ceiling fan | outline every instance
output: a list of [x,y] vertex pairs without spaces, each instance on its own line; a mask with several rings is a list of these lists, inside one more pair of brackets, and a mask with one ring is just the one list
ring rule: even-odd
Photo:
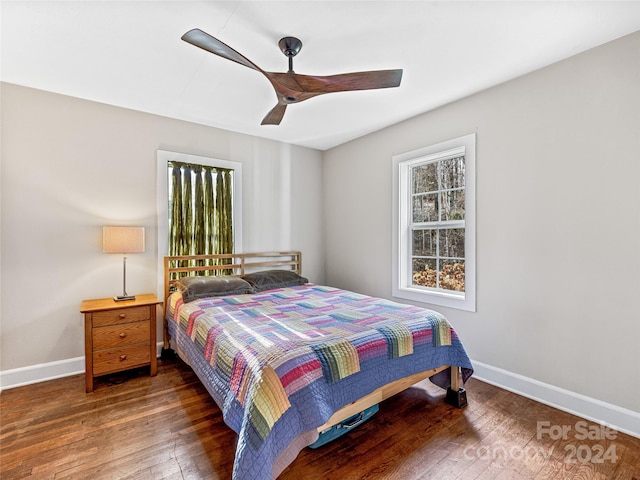
[[302,46],[302,42],[294,37],[284,37],[279,42],[279,47],[288,58],[289,66],[287,73],[277,73],[265,71],[235,50],[219,40],[199,29],[192,29],[183,35],[181,39],[207,51],[255,70],[265,75],[275,90],[277,97],[277,105],[269,111],[262,121],[262,125],[279,125],[284,115],[287,105],[300,102],[319,95],[328,93],[396,87],[400,85],[403,69],[358,72],[325,76],[317,76],[298,74],[293,71],[293,57],[298,54]]

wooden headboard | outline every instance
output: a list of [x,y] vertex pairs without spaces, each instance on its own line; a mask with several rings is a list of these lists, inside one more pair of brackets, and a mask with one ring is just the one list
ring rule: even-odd
[[164,256],[164,281],[163,302],[167,299],[173,289],[173,286],[178,279],[185,276],[205,275],[220,272],[233,275],[243,275],[251,272],[285,267],[301,275],[301,251],[285,251],[279,252],[244,253],[180,256]]
[[163,293],[164,311],[163,320],[164,346],[163,351],[169,348],[166,321],[166,315],[168,307],[167,299],[172,291],[177,279],[187,276],[205,275],[208,271],[210,275],[219,272],[237,276],[252,272],[273,269],[289,269],[301,275],[301,251],[286,251],[281,252],[246,253],[201,255],[177,256],[164,256],[164,286]]

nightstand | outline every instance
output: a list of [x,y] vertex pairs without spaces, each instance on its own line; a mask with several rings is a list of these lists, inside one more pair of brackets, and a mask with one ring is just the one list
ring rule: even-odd
[[85,330],[85,369],[86,392],[93,392],[94,377],[149,365],[151,377],[157,374],[156,341],[156,306],[160,302],[154,294],[137,295],[134,300],[120,301],[116,302],[113,298],[86,300],[82,302],[80,311],[84,314]]

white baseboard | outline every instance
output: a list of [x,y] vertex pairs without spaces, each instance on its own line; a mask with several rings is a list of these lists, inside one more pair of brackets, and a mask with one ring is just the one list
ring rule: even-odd
[[496,386],[558,409],[594,422],[605,425],[619,431],[635,437],[640,438],[640,413],[611,404],[542,382],[511,372],[476,361],[472,361],[474,368],[474,378]]
[[[85,356],[69,359],[13,369],[4,371],[0,371],[0,391],[8,389],[41,382],[78,374],[84,374],[85,370]],[[159,357],[163,346],[163,342],[159,342],[156,349],[158,358]]]
[[45,381],[72,375],[85,373],[85,357],[77,357],[69,359],[13,369],[4,371],[0,371],[0,390],[3,390]]

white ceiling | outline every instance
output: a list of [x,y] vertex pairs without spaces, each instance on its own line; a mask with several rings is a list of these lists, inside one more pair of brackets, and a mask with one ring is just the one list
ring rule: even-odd
[[[331,1],[122,1],[24,1],[1,0],[1,77],[3,81],[324,150],[522,75],[640,29],[640,1]],[[293,60],[296,73],[323,75],[367,70],[401,68],[405,72],[400,88],[328,94],[289,107],[280,126],[260,126],[261,119],[276,103],[275,93],[266,78],[259,73],[183,42],[180,37],[195,26],[222,40],[266,71],[287,71],[287,60],[276,44],[282,36],[296,36],[304,42],[301,53]]]

